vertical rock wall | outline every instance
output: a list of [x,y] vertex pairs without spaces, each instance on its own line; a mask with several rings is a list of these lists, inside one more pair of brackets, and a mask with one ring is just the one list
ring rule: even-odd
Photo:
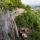
[[9,37],[8,32],[11,36],[10,32],[11,34],[12,22],[11,24],[12,21],[11,16],[10,12],[11,13],[9,10],[5,10],[4,12],[3,10],[1,14],[3,15],[0,15],[0,40],[12,40],[10,36]]

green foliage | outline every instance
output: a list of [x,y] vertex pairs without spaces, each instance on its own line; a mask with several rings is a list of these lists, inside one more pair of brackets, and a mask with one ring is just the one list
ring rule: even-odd
[[7,9],[10,8],[8,9],[12,8],[10,9],[17,7],[23,7],[24,6],[21,2],[21,0],[0,0],[0,7],[3,8]]
[[34,14],[30,12],[31,13],[24,13],[21,15],[17,17],[16,16],[16,20],[15,18],[17,25],[20,27],[24,27],[22,26],[27,27],[31,27],[29,28],[33,27],[37,27],[38,25],[38,21],[37,23],[38,19]]
[[[29,5],[26,6],[22,4],[20,0],[0,0],[0,8],[2,9],[2,8],[5,8],[5,9],[12,9],[17,7],[25,9],[28,12],[24,13],[23,14],[16,17],[16,18],[15,20],[18,27],[29,27],[29,28],[33,28],[31,36],[30,35],[28,40],[40,40],[40,28],[38,28],[38,25],[40,25],[40,15],[39,15],[40,14],[40,10],[38,10],[38,12],[33,12],[31,11],[31,7]],[[2,15],[0,14],[0,15]],[[38,13],[39,13],[39,14]],[[19,40],[19,39],[18,39]]]
[[29,11],[31,7],[28,5],[26,6],[21,3],[21,0],[0,0],[0,8],[10,9],[17,8],[15,7],[23,8],[27,10],[29,9]]
[[30,36],[28,36],[28,40],[40,40],[40,27],[37,27],[40,25],[40,21],[39,18],[40,18],[36,13],[35,15],[35,11],[33,14],[32,10],[30,13],[29,11],[31,10],[27,11],[27,13],[23,13],[22,15],[17,16],[15,20],[18,27],[27,27],[32,28],[32,32]]
[[39,31],[36,31],[32,32],[31,37],[30,35],[29,40],[40,40],[40,32]]

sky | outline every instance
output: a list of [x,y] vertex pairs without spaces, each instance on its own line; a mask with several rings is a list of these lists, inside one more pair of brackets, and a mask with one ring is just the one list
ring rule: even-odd
[[40,5],[40,0],[21,0],[23,4],[28,5]]

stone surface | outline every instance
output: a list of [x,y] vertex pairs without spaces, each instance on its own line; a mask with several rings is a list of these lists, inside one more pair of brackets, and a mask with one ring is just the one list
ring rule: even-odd
[[0,40],[3,40],[4,38],[2,28],[4,23],[1,16],[0,17]]

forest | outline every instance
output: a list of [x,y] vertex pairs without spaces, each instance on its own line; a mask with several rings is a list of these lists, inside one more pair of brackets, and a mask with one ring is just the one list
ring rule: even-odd
[[33,7],[29,6],[31,5],[26,5],[22,4],[21,0],[0,0],[0,40],[40,40],[40,6],[38,7],[39,6]]

